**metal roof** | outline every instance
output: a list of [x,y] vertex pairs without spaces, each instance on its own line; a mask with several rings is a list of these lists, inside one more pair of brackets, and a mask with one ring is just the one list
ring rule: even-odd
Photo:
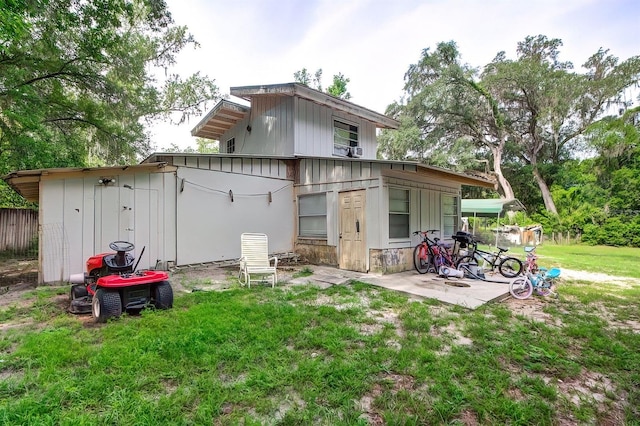
[[[340,111],[353,115],[372,122],[379,128],[397,129],[400,123],[395,119],[337,97],[308,87],[299,83],[287,83],[283,84],[231,87],[230,94],[237,97],[251,102],[253,98],[268,96],[277,97],[281,96],[298,97]],[[227,100],[222,100],[197,124],[191,132],[192,136],[200,137],[217,140],[228,130],[234,126],[250,112],[250,108]]]
[[54,168],[16,171],[2,177],[3,180],[14,190],[27,200],[33,202],[39,202],[39,196],[40,182],[43,178],[64,178],[70,175],[75,174],[81,175],[89,173],[99,175],[116,173],[121,174],[126,172],[131,173],[143,170],[153,171],[160,168],[162,172],[168,164],[163,162],[144,163],[143,164],[123,166],[97,167],[71,168]]
[[461,205],[462,215],[467,216],[484,217],[503,216],[506,211],[523,211],[527,209],[523,205],[518,199],[461,199]]
[[217,140],[227,131],[234,127],[237,123],[245,118],[250,111],[250,107],[242,105],[226,100],[222,100],[192,129],[191,134],[193,136]]

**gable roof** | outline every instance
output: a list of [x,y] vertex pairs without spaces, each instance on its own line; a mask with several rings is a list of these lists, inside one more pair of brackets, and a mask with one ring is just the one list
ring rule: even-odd
[[[267,96],[276,97],[285,96],[301,98],[324,106],[362,118],[375,124],[377,128],[398,129],[400,122],[385,115],[323,92],[308,87],[299,83],[287,83],[283,84],[230,87],[230,94],[237,97],[251,102],[253,98]],[[249,113],[250,108],[224,99],[216,105],[194,128],[191,132],[192,136],[203,137],[217,140],[228,130]]]

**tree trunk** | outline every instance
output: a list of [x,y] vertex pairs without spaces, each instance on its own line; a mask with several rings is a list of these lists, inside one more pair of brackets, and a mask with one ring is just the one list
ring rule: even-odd
[[533,174],[536,181],[540,189],[545,205],[546,210],[552,213],[557,215],[557,210],[549,189],[547,185],[536,166],[534,164],[533,169]]
[[515,198],[513,190],[510,184],[503,174],[501,170],[502,152],[502,146],[491,146],[493,161],[493,169],[498,181],[499,186],[505,199],[511,199]]

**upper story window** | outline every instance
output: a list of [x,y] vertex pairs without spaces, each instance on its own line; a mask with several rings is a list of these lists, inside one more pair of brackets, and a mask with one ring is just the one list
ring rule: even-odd
[[235,151],[235,138],[230,138],[232,139],[227,140],[226,145],[226,153],[234,153]]
[[358,127],[354,125],[343,122],[342,121],[334,120],[334,143],[337,145],[341,145],[351,147],[358,147]]

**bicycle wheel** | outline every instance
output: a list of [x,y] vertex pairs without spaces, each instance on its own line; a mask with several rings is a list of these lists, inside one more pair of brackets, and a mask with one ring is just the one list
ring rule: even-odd
[[415,247],[413,255],[415,269],[421,274],[424,274],[428,272],[430,268],[430,260],[429,262],[430,257],[427,249],[424,244],[420,244]]
[[516,277],[522,273],[523,266],[522,262],[518,259],[513,257],[505,257],[499,265],[498,269],[499,269],[500,274],[507,278],[512,278]]
[[467,255],[460,258],[456,263],[456,268],[459,269],[459,265],[463,264],[464,263],[478,263],[476,259],[472,256],[471,255]]
[[527,277],[518,277],[511,281],[509,285],[509,291],[511,295],[515,298],[520,299],[525,299],[531,296],[533,291],[533,287],[531,283]]

